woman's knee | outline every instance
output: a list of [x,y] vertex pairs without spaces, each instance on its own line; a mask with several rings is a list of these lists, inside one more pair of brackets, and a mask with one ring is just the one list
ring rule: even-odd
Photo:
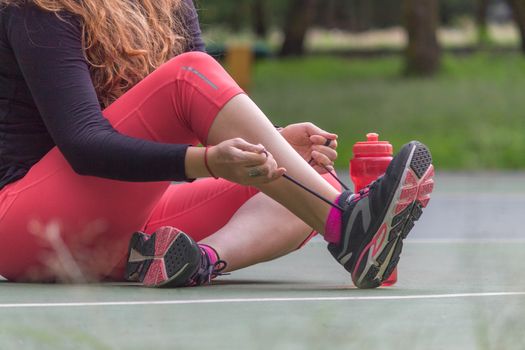
[[198,51],[189,51],[191,52],[186,52],[178,55],[172,58],[168,62],[168,64],[176,63],[184,65],[189,65],[193,63],[206,62],[214,62],[216,61],[213,57],[208,54],[204,52]]
[[174,70],[174,73],[183,72],[191,72],[202,67],[209,67],[213,65],[217,65],[218,63],[213,57],[206,53],[197,51],[187,52],[178,55],[172,58],[164,64],[168,68]]
[[240,90],[239,86],[224,68],[211,56],[203,52],[188,52],[179,55],[173,58],[166,63],[166,68],[169,69],[177,81],[185,83],[187,87],[195,88],[212,99],[216,99],[225,92],[229,90]]
[[192,130],[202,143],[206,143],[209,130],[215,118],[226,103],[236,95],[244,92],[234,80],[214,58],[204,52],[189,52],[177,56],[166,63],[162,70],[161,76],[166,80],[166,76],[174,82],[172,92],[173,96],[172,100],[177,104],[176,108],[187,126]]

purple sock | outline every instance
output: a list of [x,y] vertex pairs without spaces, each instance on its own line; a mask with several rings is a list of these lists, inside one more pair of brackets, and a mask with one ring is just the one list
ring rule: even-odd
[[[324,238],[326,242],[333,243],[339,243],[341,234],[342,212],[338,208],[332,207],[328,215],[327,220],[325,226]],[[336,204],[340,198],[338,197],[335,202]]]
[[210,246],[203,244],[198,244],[201,249],[206,253],[210,260],[211,265],[212,264],[215,264],[219,259],[218,253],[215,250],[215,249]]

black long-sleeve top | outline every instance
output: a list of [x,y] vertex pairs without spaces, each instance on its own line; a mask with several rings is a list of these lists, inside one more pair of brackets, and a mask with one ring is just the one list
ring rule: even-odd
[[[64,13],[61,20],[53,13],[43,11],[32,5],[23,5],[19,7],[9,6],[0,8],[0,188],[24,176],[32,166],[56,145],[76,172],[80,174],[127,181],[147,181],[186,180],[184,162],[187,145],[166,144],[124,136],[116,131],[104,117],[90,76],[88,63],[85,59],[81,44],[81,29],[79,19]],[[185,22],[191,39],[187,50],[205,51],[196,12],[192,0],[184,0],[187,8]]]

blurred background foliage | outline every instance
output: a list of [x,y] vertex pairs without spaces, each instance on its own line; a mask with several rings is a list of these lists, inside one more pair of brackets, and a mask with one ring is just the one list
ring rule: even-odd
[[379,132],[382,138],[390,140],[397,149],[409,139],[419,139],[431,146],[437,166],[441,169],[463,170],[525,169],[525,0],[212,0],[199,0],[197,5],[208,50],[220,58],[228,54],[230,47],[248,46],[257,58],[251,74],[251,83],[246,87],[253,98],[276,124],[286,124],[301,121],[312,121],[324,128],[339,133],[340,152],[339,167],[347,167],[353,144],[371,131]]

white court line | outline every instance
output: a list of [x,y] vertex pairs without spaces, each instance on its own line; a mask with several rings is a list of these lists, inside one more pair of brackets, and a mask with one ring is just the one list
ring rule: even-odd
[[165,305],[215,304],[240,303],[259,303],[282,302],[308,302],[331,301],[359,301],[368,300],[372,301],[393,300],[409,300],[432,299],[466,298],[485,297],[525,296],[525,292],[489,292],[485,293],[468,293],[442,294],[395,296],[376,296],[332,297],[313,297],[291,298],[243,298],[221,299],[172,300],[156,301],[137,301],[103,302],[79,302],[57,303],[10,303],[0,304],[0,308],[32,308],[87,307],[112,306],[132,306]]
[[475,238],[471,239],[465,238],[449,238],[451,239],[443,238],[445,239],[437,238],[427,238],[429,239],[421,238],[422,239],[416,238],[418,239],[407,239],[402,243],[429,244],[516,244],[514,243],[521,244],[525,243],[525,238]]
[[[521,244],[525,243],[525,238],[471,238],[473,239],[465,238],[409,238],[402,242],[405,243],[412,244]],[[323,238],[316,236],[308,243],[322,244],[326,244]]]

